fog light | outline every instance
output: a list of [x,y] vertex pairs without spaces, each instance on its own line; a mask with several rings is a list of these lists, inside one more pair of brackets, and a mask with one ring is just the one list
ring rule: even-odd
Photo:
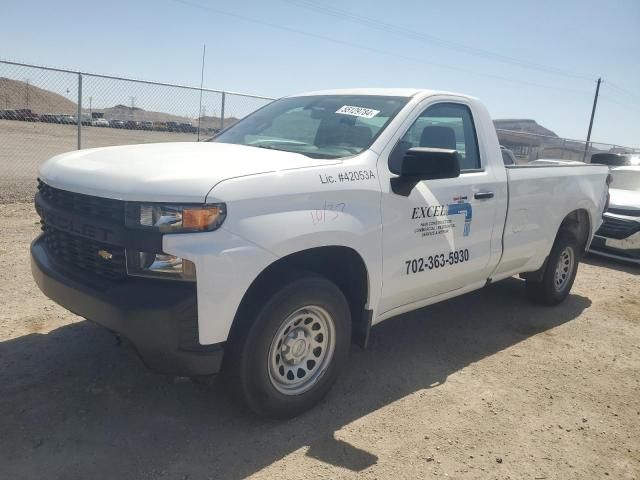
[[136,276],[191,281],[196,281],[196,273],[195,264],[188,260],[168,254],[162,253],[127,251],[127,271],[129,275]]

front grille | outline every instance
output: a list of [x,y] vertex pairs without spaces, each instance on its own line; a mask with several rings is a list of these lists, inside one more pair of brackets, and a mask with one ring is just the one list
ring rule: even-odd
[[93,218],[97,218],[116,221],[124,225],[125,211],[125,205],[124,201],[110,199],[71,192],[54,188],[50,186],[38,179],[38,190],[40,194],[47,203],[51,205],[65,210],[87,215]]
[[[111,280],[119,280],[126,277],[126,260],[124,248],[71,233],[56,227],[48,223],[45,215],[41,220],[42,228],[46,247],[53,261],[69,269],[76,269],[103,278]],[[38,189],[40,197],[45,204],[65,212],[74,213],[90,218],[117,222],[124,225],[125,207],[123,201],[85,195],[54,188],[38,179]]]
[[635,233],[640,231],[640,222],[627,220],[624,220],[611,217],[605,217],[602,225],[596,234],[600,236],[617,239],[623,239],[628,237]]
[[[72,268],[76,268],[103,278],[111,280],[120,280],[126,276],[126,260],[124,248],[106,244],[68,233],[43,224],[44,237],[46,246],[53,260]],[[105,256],[111,255],[111,258],[104,259],[98,253],[102,251]]]

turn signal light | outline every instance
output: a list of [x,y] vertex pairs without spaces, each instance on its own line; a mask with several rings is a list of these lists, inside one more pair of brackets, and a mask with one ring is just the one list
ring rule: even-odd
[[185,208],[182,213],[182,228],[197,231],[204,231],[211,230],[221,219],[221,217],[225,214],[220,206],[210,206],[212,207],[196,208]]

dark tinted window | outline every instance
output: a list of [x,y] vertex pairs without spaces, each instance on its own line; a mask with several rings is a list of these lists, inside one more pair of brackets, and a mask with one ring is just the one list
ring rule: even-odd
[[424,147],[450,149],[458,150],[461,170],[469,170],[482,168],[479,153],[475,128],[471,113],[467,106],[454,103],[440,103],[428,107],[413,124],[402,138],[391,157],[391,161],[395,161],[403,155],[409,148],[418,147]]

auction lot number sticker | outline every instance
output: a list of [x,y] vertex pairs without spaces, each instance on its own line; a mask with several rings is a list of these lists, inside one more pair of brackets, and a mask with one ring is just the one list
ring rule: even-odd
[[335,113],[338,114],[347,115],[365,118],[369,119],[375,117],[381,111],[363,107],[351,106],[345,105],[338,109]]

